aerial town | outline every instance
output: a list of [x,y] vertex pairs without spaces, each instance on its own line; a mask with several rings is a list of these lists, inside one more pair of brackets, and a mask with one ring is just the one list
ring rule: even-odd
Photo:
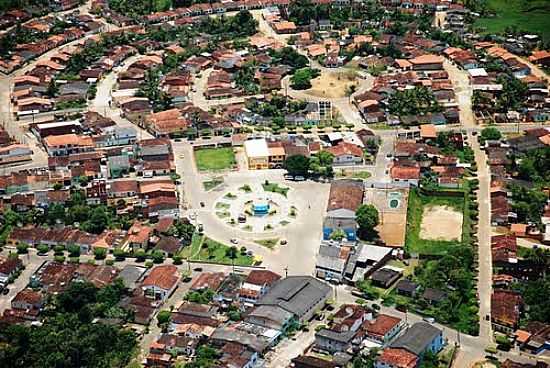
[[550,1],[537,0],[0,0],[0,368],[550,368]]

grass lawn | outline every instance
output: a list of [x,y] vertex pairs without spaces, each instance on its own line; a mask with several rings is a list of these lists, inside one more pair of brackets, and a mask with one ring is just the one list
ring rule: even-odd
[[343,170],[339,176],[351,178],[362,179],[367,179],[371,177],[373,175],[368,171],[351,171],[347,172]]
[[213,171],[228,169],[232,167],[236,164],[235,154],[232,148],[210,148],[198,150],[194,152],[195,156],[196,163],[199,170],[204,171],[210,170]]
[[223,178],[214,178],[214,179],[203,181],[203,186],[206,191],[209,191],[222,184],[223,182]]
[[258,244],[267,248],[272,249],[278,244],[279,240],[278,238],[275,238],[271,239],[265,239],[255,240],[254,242]]
[[[464,231],[468,228],[465,224],[469,226],[468,215],[465,211],[466,208],[464,196],[453,197],[449,196],[430,196],[422,194],[416,189],[412,189],[409,194],[407,221],[407,228],[405,246],[409,253],[417,253],[421,255],[443,255],[452,247],[460,246],[462,243],[469,244],[469,231]],[[463,213],[463,222],[462,241],[429,240],[421,239],[420,234],[424,206],[434,205],[449,206]]]
[[488,0],[488,5],[490,9],[496,13],[496,17],[486,18],[481,18],[475,22],[475,27],[482,27],[484,33],[503,33],[506,27],[515,26],[521,31],[540,34],[546,42],[550,41],[550,29],[548,21],[550,14],[550,3],[546,0],[536,0],[525,2],[522,0]]
[[[184,258],[193,261],[201,261],[224,264],[230,265],[232,264],[232,260],[226,256],[226,252],[230,247],[224,244],[215,241],[203,235],[194,234],[191,245],[188,247],[184,248],[180,254]],[[245,254],[241,254],[239,251],[235,260],[235,266],[251,266],[254,262],[254,258]]]
[[278,193],[286,197],[289,190],[289,188],[280,186],[276,183],[271,183],[267,182],[267,183],[262,184],[264,191],[273,192]]

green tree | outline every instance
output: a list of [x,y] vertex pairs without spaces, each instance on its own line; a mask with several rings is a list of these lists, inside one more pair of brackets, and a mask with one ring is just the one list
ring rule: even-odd
[[17,253],[20,254],[27,254],[28,252],[28,248],[29,248],[28,244],[24,243],[19,243],[16,245]]
[[154,250],[151,255],[153,262],[159,264],[164,262],[164,254],[160,251],[158,250]]
[[498,140],[502,138],[502,135],[498,129],[494,127],[485,127],[481,132],[481,138],[485,140]]
[[107,254],[107,250],[103,248],[94,248],[93,253],[96,260],[100,260],[105,259]]
[[378,210],[372,205],[368,204],[364,204],[359,206],[355,213],[356,217],[356,221],[359,227],[358,231],[358,235],[361,239],[368,240],[372,240],[376,235],[375,227],[379,224],[379,217]]
[[319,75],[319,71],[315,69],[307,68],[302,68],[297,70],[291,78],[292,88],[299,90],[303,90],[311,88],[311,79],[315,78]]
[[70,257],[79,257],[80,255],[80,246],[74,244],[70,244],[67,248]]
[[157,320],[158,326],[165,326],[170,322],[171,318],[171,312],[168,310],[162,310],[158,312],[157,316]]
[[308,158],[303,155],[293,155],[286,158],[283,165],[284,169],[287,170],[288,174],[294,176],[301,176],[306,177],[308,173],[310,163]]

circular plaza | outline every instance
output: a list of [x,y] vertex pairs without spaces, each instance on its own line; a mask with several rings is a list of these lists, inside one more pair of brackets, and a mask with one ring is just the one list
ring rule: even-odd
[[266,181],[262,183],[246,184],[239,186],[234,186],[229,188],[218,198],[214,204],[214,211],[217,218],[226,225],[245,232],[258,233],[266,233],[275,231],[285,227],[294,222],[299,213],[296,206],[292,204],[288,197],[290,188],[274,182]]

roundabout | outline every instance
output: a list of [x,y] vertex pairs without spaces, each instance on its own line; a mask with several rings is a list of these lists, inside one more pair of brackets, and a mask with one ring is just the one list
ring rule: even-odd
[[298,212],[297,208],[288,197],[289,193],[292,196],[289,188],[279,184],[267,182],[263,184],[246,184],[240,187],[234,186],[229,188],[214,202],[214,211],[218,220],[231,228],[245,232],[256,233],[270,233],[280,230],[294,222],[298,216]]

